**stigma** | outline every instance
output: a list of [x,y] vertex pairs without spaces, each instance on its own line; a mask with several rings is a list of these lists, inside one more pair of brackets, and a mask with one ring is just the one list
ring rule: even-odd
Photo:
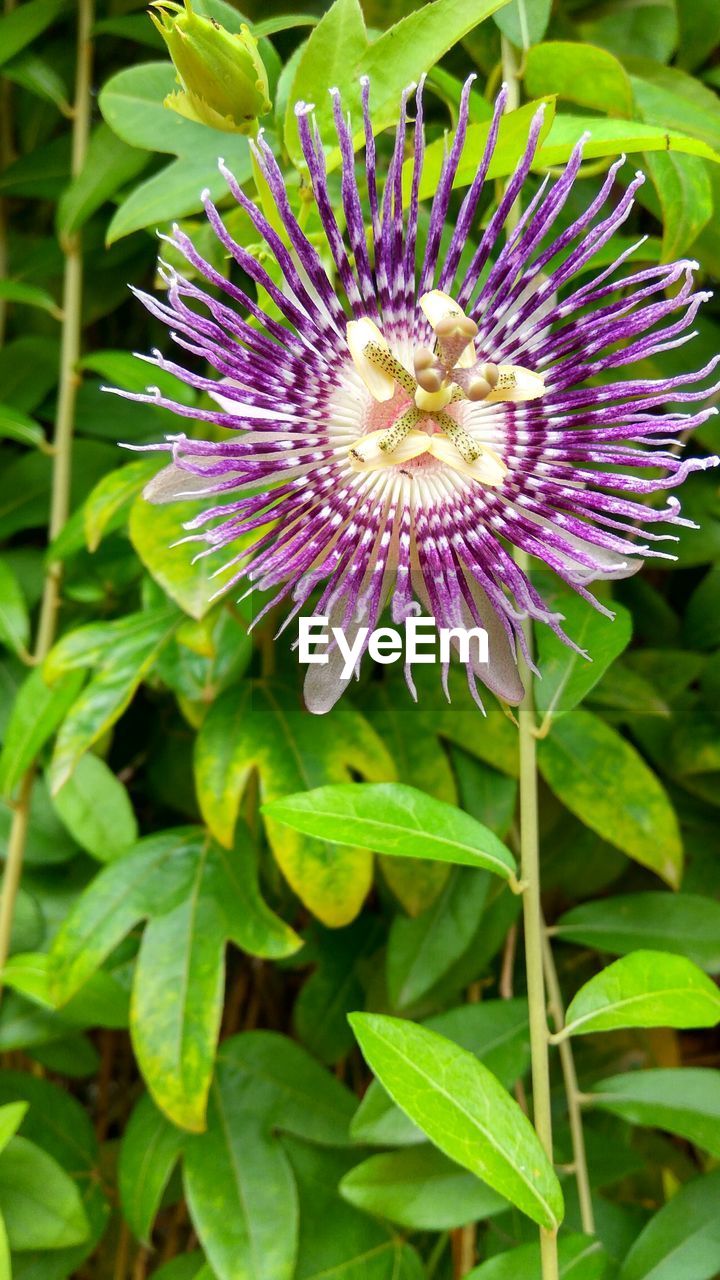
[[543,376],[519,366],[501,365],[479,358],[475,348],[478,326],[449,295],[435,289],[420,297],[419,304],[436,338],[432,346],[418,346],[413,353],[413,373],[394,355],[378,326],[367,317],[347,324],[348,348],[355,368],[374,400],[380,403],[390,401],[401,388],[409,401],[391,424],[380,431],[369,432],[351,444],[348,453],[350,463],[356,471],[371,471],[401,465],[426,455],[489,487],[500,487],[508,468],[494,451],[476,441],[448,409],[462,401],[475,403],[524,402],[544,395]]

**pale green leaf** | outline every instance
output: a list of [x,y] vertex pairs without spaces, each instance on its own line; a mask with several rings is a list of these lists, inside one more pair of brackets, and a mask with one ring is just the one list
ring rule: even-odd
[[30,637],[30,626],[28,610],[20,585],[14,573],[5,560],[0,560],[0,644],[5,645],[19,655],[26,653]]
[[659,951],[639,950],[617,960],[589,980],[574,997],[567,1009],[565,1030],[556,1038],[628,1027],[663,1027],[686,1028],[711,1027],[720,1022],[720,995],[714,982],[691,961],[684,957]]
[[631,82],[621,62],[609,52],[598,46],[568,41],[546,41],[529,50],[525,64],[525,86],[528,94],[535,98],[555,94],[580,106],[602,111],[611,116],[628,116],[632,113],[633,99]]
[[391,1097],[444,1153],[475,1174],[539,1224],[549,1229],[557,1228],[563,1217],[563,1199],[559,1182],[526,1115],[488,1070],[471,1054],[441,1036],[415,1024],[377,1014],[353,1014],[350,1020],[365,1058]]
[[426,795],[416,789],[400,783],[361,784],[353,783],[318,788],[266,804],[263,809],[269,817],[304,833],[341,844],[362,844],[379,852],[398,857],[418,857],[491,871],[509,881],[514,879],[516,865],[512,854],[494,834],[461,810]]
[[59,1249],[82,1243],[89,1234],[89,1225],[78,1190],[72,1180],[55,1159],[25,1138],[13,1137],[0,1155],[0,1207],[12,1250]]
[[507,1201],[434,1147],[425,1144],[394,1152],[375,1155],[359,1164],[344,1177],[340,1185],[340,1192],[346,1200],[358,1208],[412,1230],[445,1231],[484,1219],[508,1209]]

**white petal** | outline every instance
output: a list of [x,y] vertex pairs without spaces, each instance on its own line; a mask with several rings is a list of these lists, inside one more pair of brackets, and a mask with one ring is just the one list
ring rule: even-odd
[[196,474],[190,473],[173,463],[161,469],[143,488],[143,499],[157,505],[169,503],[185,498],[212,491],[213,478],[210,479],[210,489],[208,480]]
[[367,316],[359,320],[349,322],[347,326],[347,342],[354,365],[371,394],[378,401],[387,401],[394,395],[396,385],[391,375],[380,369],[365,356],[365,349],[370,342],[390,353],[390,347],[378,327]]

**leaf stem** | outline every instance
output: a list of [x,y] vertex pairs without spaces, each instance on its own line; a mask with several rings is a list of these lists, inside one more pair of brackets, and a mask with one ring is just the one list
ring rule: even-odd
[[[578,1192],[582,1228],[586,1235],[595,1235],[595,1225],[584,1137],[581,1107],[582,1096],[579,1091],[573,1051],[570,1039],[558,1042],[560,1061],[564,1079],[573,1154],[573,1163]],[[548,1008],[558,1033],[564,1029],[565,1013],[561,990],[548,932],[543,921],[543,954],[545,979],[548,995]]]
[[[543,924],[541,911],[535,721],[531,672],[521,656],[519,664],[525,693],[518,709],[520,768],[520,839],[521,873],[525,888],[523,899],[524,939],[530,1034],[533,1110],[534,1127],[549,1159],[553,1163],[553,1153],[549,1059],[549,1047],[543,962]],[[540,1228],[540,1239],[543,1280],[558,1280],[557,1232]],[[532,624],[526,618],[524,630],[529,649],[532,642]],[[527,556],[519,551],[515,556],[520,568],[527,572]]]
[[[66,522],[69,512],[73,430],[78,382],[76,369],[80,352],[83,266],[81,237],[77,232],[60,243],[65,257],[58,401],[53,442],[53,465],[48,536],[51,545]],[[0,997],[2,993],[1,975],[7,958],[17,893],[21,879],[35,769],[34,763],[25,774],[14,810],[0,900]],[[91,31],[94,19],[94,0],[77,0],[77,52],[72,141],[72,175],[76,177],[85,162],[90,124],[92,57]],[[62,562],[50,560],[46,573],[34,652],[34,662],[41,663],[51,648],[55,634],[59,606]]]

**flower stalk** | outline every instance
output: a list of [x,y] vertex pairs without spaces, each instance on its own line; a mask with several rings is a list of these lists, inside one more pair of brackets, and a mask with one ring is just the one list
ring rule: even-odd
[[[52,448],[53,462],[48,539],[51,546],[67,520],[69,512],[73,433],[78,382],[77,367],[80,352],[83,266],[81,234],[76,231],[61,241],[64,258],[63,306],[58,399]],[[33,763],[23,778],[13,815],[0,901],[0,975],[8,955],[16,899],[22,873],[35,768]],[[77,54],[73,122],[71,172],[75,177],[84,166],[90,127],[92,56],[91,32],[94,19],[94,0],[77,0]],[[50,561],[46,572],[33,658],[35,663],[42,663],[54,642],[59,607],[62,566],[61,561]]]

